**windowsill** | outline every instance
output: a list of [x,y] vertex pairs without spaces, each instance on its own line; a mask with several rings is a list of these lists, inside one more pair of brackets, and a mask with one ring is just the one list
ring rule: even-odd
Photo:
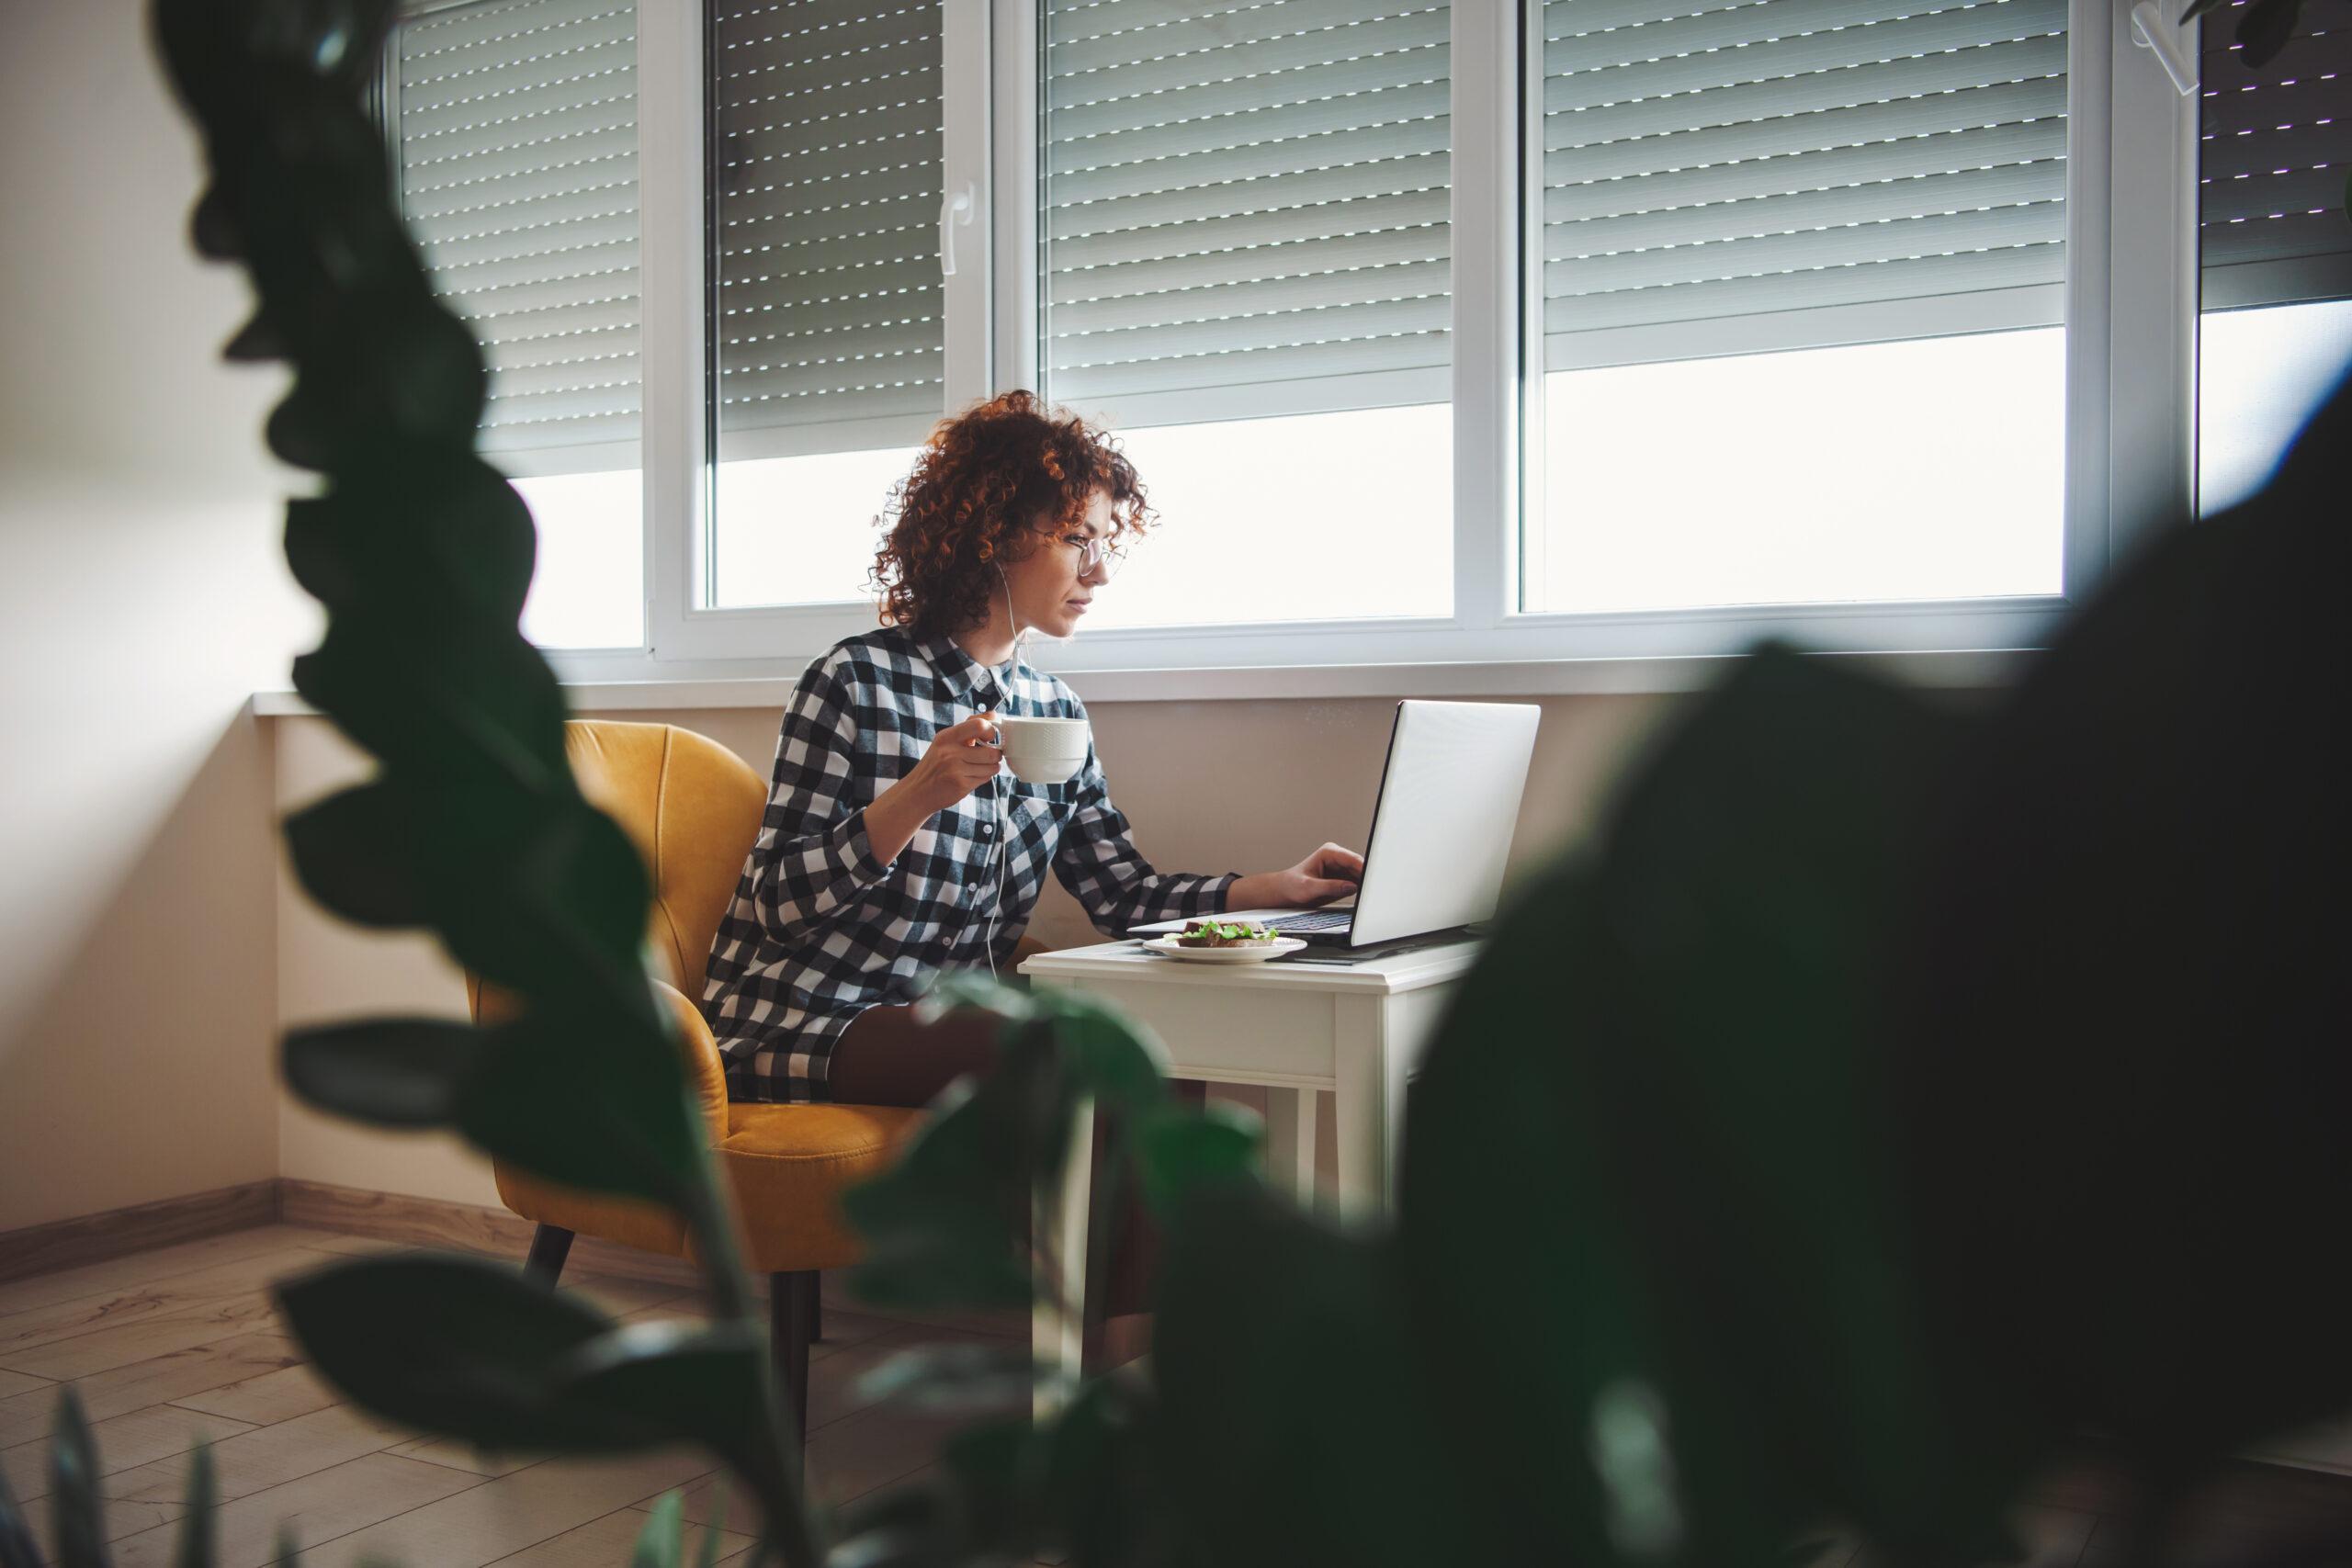
[[[1090,705],[1138,702],[1365,698],[1666,694],[1698,691],[1714,682],[1737,655],[1650,658],[1069,671],[1057,672]],[[766,675],[629,680],[574,680],[562,683],[572,710],[582,713],[781,708],[795,682],[791,676]],[[1811,655],[1883,672],[1905,683],[1925,689],[1994,689],[2012,683],[2033,654],[2030,649],[1898,653],[1828,653]],[[289,689],[256,692],[252,711],[263,717],[311,716],[315,710]]]

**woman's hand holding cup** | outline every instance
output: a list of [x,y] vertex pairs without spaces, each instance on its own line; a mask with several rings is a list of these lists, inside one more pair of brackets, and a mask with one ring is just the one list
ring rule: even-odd
[[993,712],[978,713],[938,732],[905,779],[908,785],[933,811],[944,809],[968,796],[996,774],[1002,764],[1000,735]]
[[894,860],[930,817],[970,795],[995,775],[1003,763],[994,714],[983,711],[938,732],[911,769],[886,790],[866,808],[865,824],[872,853],[885,864]]

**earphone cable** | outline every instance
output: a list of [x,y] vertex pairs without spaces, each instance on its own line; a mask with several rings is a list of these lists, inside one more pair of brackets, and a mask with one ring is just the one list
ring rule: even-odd
[[[994,953],[994,930],[1005,896],[1009,872],[1011,824],[1009,807],[1012,791],[1009,778],[1002,778],[1002,788],[995,791],[997,808],[997,841],[993,848],[999,874],[996,891],[989,911],[984,938],[984,948],[992,979],[1001,980]],[[1006,710],[1016,704],[1016,688],[1021,666],[1020,630],[1007,579],[1001,565],[997,568],[1005,594],[1009,623],[1012,628],[1012,656],[1009,685],[1001,694]],[[1000,728],[999,743],[1001,747],[1001,732]]]

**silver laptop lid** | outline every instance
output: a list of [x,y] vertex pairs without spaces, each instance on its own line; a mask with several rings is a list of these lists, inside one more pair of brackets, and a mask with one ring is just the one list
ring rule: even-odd
[[1497,909],[1541,711],[1535,705],[1407,700],[1399,703],[1371,832],[1349,942],[1361,946],[1486,920]]

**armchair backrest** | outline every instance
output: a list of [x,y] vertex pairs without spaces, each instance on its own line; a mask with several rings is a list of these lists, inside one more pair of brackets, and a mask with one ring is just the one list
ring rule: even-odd
[[[759,775],[730,750],[706,737],[671,725],[573,719],[566,724],[566,750],[584,796],[616,821],[638,849],[650,873],[653,891],[647,939],[665,980],[699,1005],[712,941],[736,888],[763,815],[767,788]],[[469,1000],[476,1019],[501,1015],[513,1004],[469,975]]]
[[662,724],[574,720],[566,724],[567,750],[584,795],[616,820],[637,846],[650,874],[653,894],[648,942],[668,971],[662,977],[698,1004],[714,936],[736,889],[763,817],[767,790],[758,774],[727,748],[694,731]]

